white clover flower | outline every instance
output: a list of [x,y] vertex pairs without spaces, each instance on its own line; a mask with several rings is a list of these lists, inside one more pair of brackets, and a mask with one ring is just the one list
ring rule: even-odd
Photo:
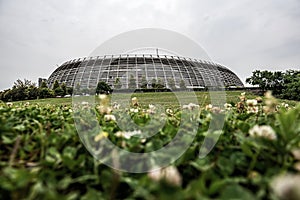
[[27,107],[31,104],[28,102],[27,101],[24,105],[26,106],[24,107]]
[[9,107],[12,107],[13,105],[13,103],[12,102],[8,102],[5,104]]
[[179,172],[176,167],[172,166],[167,166],[169,167],[158,169],[160,170],[153,171],[148,173],[148,177],[152,180],[157,182],[163,180],[165,180],[168,184],[177,186],[181,186],[182,182],[182,178]]
[[134,106],[138,106],[138,101],[137,97],[133,97],[131,100],[132,105]]
[[183,109],[193,110],[198,109],[199,109],[199,105],[192,103],[187,104],[189,105],[183,105]]
[[212,104],[209,104],[205,106],[206,111],[207,110],[211,110],[213,108]]
[[214,113],[221,113],[225,110],[220,109],[222,108],[216,107],[214,107],[210,110]]
[[256,99],[250,99],[246,101],[246,103],[249,107],[253,107],[257,105],[257,103],[258,103]]
[[300,189],[299,191],[300,185],[300,175],[288,174],[284,175],[277,176],[275,179],[273,179],[271,183],[271,187],[276,195],[281,199],[287,199],[296,200],[300,199]]
[[241,93],[241,96],[239,97],[241,101],[244,101],[242,102],[246,101],[246,95],[245,97],[246,93],[245,92]]
[[100,94],[98,95],[99,99],[104,100],[108,97],[107,96],[106,94]]
[[290,105],[286,103],[282,103],[282,106],[286,108],[290,107],[288,106]]
[[101,114],[110,114],[112,110],[111,108],[106,106],[100,105],[101,106],[97,106],[97,108]]
[[172,115],[173,114],[173,110],[168,108],[167,107],[166,112],[167,114]]
[[140,111],[138,109],[134,109],[134,113],[138,113]]
[[133,131],[126,131],[128,132],[124,131],[118,131],[115,135],[118,137],[122,137],[128,139],[129,139],[133,136],[136,135],[140,135],[143,133],[139,130],[135,130]]
[[274,98],[271,91],[267,91],[265,94],[265,96],[267,99],[271,99]]
[[273,112],[277,111],[277,101],[275,97],[271,95],[273,94],[271,93],[273,92],[269,91],[265,93],[266,100],[265,101],[266,106],[264,106],[264,109],[263,107],[265,113],[275,113]]
[[105,116],[104,114],[104,119],[107,121],[116,121],[116,117],[115,116],[110,114],[106,114]]
[[146,112],[149,114],[154,114],[156,112],[153,110],[149,109],[148,108]]
[[147,109],[147,113],[152,114],[154,114],[156,109],[156,107],[154,105],[150,104],[149,103],[149,107],[148,105],[149,109]]
[[296,160],[300,160],[300,149],[294,149],[293,151],[292,149],[292,154]]
[[225,103],[224,106],[226,110],[231,110],[232,109],[232,105],[227,103]]
[[189,106],[187,105],[183,105],[183,109],[189,109]]
[[264,100],[260,97],[256,97],[255,99],[256,99],[258,103],[260,103]]
[[155,109],[156,107],[152,104],[150,104],[148,105],[149,109]]
[[82,101],[81,104],[84,105],[89,105],[89,103],[85,101]]
[[120,104],[119,104],[116,102],[114,102],[112,108],[116,110],[120,109]]
[[139,110],[138,109],[130,108],[129,112],[130,111],[132,113],[138,113]]
[[258,113],[259,109],[259,107],[257,106],[251,106],[253,107],[248,107],[247,109],[247,113]]
[[274,130],[270,126],[266,125],[262,125],[262,126],[255,125],[252,129],[249,130],[249,133],[251,137],[261,137],[271,140],[276,140],[277,138],[277,137]]

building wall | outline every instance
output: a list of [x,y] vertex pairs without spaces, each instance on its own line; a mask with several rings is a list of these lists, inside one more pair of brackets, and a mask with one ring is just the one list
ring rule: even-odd
[[223,66],[210,62],[174,56],[144,55],[116,55],[112,56],[94,57],[71,60],[63,64],[51,74],[48,80],[48,85],[50,88],[57,79],[60,83],[65,82],[67,86],[72,87],[78,84],[84,88],[94,88],[99,81],[104,81],[113,87],[115,82],[116,78],[120,79],[123,89],[129,88],[131,79],[135,79],[135,88],[141,88],[141,79],[145,78],[148,83],[148,87],[150,87],[153,79],[160,81],[168,89],[170,80],[175,81],[175,87],[179,88],[181,81],[184,81],[187,88],[198,88],[218,86],[236,86],[243,87],[243,85],[239,78],[230,70]]

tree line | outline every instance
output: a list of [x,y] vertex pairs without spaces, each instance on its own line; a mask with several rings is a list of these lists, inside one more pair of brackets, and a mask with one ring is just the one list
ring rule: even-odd
[[0,92],[0,100],[5,101],[14,101],[27,100],[57,97],[62,97],[66,95],[71,95],[73,92],[73,88],[69,87],[66,86],[65,83],[59,84],[56,80],[52,88],[48,88],[47,83],[43,81],[40,87],[37,87],[35,83],[31,81],[26,79],[22,80],[18,79],[19,80],[15,81],[13,87]]
[[[98,82],[96,88],[87,88],[81,87],[78,83],[74,88],[70,87],[67,87],[65,83],[59,84],[60,83],[56,80],[51,88],[48,88],[47,84],[44,80],[39,87],[33,82],[29,80],[25,79],[23,81],[19,79],[13,83],[13,87],[0,92],[0,100],[5,101],[15,101],[28,100],[48,98],[58,97],[62,97],[68,95],[72,95],[73,93],[76,95],[82,95],[89,94],[89,95],[105,93],[108,94],[114,90],[112,89],[118,90],[122,89],[120,78],[116,78],[113,88],[105,82],[103,81]],[[163,91],[166,87],[161,79],[152,79],[150,85],[147,81],[145,77],[141,77],[143,78],[139,84],[142,90],[148,90]],[[136,80],[132,75],[129,79],[128,88],[131,89],[137,89]],[[168,85],[170,89],[175,89],[175,83],[173,79],[168,80]],[[182,89],[186,88],[185,83],[182,79],[180,83],[180,88]]]
[[272,94],[277,97],[280,98],[292,100],[300,100],[300,70],[286,70],[285,72],[279,71],[273,71],[275,72],[265,70],[263,71],[257,70],[252,72],[252,76],[251,77],[246,79],[246,83],[257,86],[264,92],[268,90],[272,91]]
[[[142,75],[140,82],[139,80],[138,84],[141,89],[163,89],[168,88],[174,90],[172,89],[176,89],[175,82],[173,78],[171,78],[167,79],[167,83],[168,87],[166,87],[166,86],[161,78],[156,79],[154,78],[149,82],[144,75],[143,77]],[[128,83],[128,88],[131,89],[136,89],[137,87],[137,82],[136,78],[132,75],[130,75]],[[121,83],[120,78],[117,77],[115,80],[114,84],[114,88],[116,89],[120,89],[122,88],[122,84]],[[183,89],[187,88],[186,87],[184,80],[181,79],[179,84],[179,88]]]

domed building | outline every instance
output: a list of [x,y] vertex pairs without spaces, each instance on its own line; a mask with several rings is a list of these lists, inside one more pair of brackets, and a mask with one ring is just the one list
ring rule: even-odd
[[52,73],[48,79],[47,83],[50,88],[56,80],[60,83],[64,83],[69,87],[73,87],[78,84],[83,88],[95,88],[98,82],[103,81],[105,82],[113,88],[126,89],[153,88],[153,84],[163,85],[163,87],[172,89],[184,87],[191,89],[197,89],[209,87],[227,87],[231,86],[238,87],[243,87],[243,84],[236,74],[224,66],[212,62],[188,58],[170,55],[139,54],[130,54],[126,55],[109,55],[94,57],[89,57],[76,59],[65,62]]

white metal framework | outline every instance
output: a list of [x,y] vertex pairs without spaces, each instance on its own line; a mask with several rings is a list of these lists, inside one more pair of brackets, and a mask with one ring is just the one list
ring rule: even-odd
[[192,89],[208,87],[231,86],[243,87],[243,84],[237,76],[237,75],[227,68],[219,64],[195,59],[166,55],[156,55],[146,54],[137,55],[128,54],[124,55],[109,55],[76,59],[64,63],[51,74],[47,83],[50,88],[56,80],[60,83],[65,83],[68,87],[72,87],[76,84],[79,83],[81,87],[91,88],[95,88],[99,81],[104,81],[114,88],[116,79],[119,78],[123,89],[128,89],[130,80],[134,79],[135,84],[134,88],[141,88],[141,80],[146,79],[148,88],[151,88],[151,84],[154,79],[161,82],[165,88],[170,88],[170,81],[175,83],[175,88],[179,88],[182,81],[184,82],[186,87]]

